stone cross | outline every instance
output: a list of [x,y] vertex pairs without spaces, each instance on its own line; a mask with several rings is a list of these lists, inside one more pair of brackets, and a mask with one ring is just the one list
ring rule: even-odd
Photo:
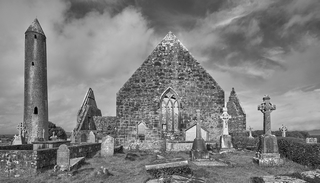
[[263,98],[263,102],[258,106],[258,110],[260,110],[263,114],[264,118],[262,119],[264,120],[263,123],[264,134],[267,135],[271,135],[271,124],[270,113],[274,110],[276,110],[276,106],[271,104],[270,101],[270,97],[267,95],[266,94]]
[[196,131],[196,137],[197,139],[201,139],[202,137],[201,136],[201,132],[200,117],[200,110],[198,109],[196,110],[197,114],[197,118]]
[[54,131],[53,130],[53,135],[50,137],[52,141],[53,141],[57,140],[57,136],[56,136]]
[[252,134],[252,130],[253,128],[249,126],[249,138],[253,138]]
[[19,132],[18,136],[20,137],[23,136],[24,138],[25,127],[21,122],[20,125],[17,126],[18,132]]
[[221,116],[220,117],[223,121],[223,135],[229,135],[228,126],[228,120],[232,117],[227,113],[227,109],[225,106],[223,109],[223,112]]
[[282,124],[282,125],[279,129],[279,131],[283,132],[282,133],[282,137],[286,137],[287,128]]

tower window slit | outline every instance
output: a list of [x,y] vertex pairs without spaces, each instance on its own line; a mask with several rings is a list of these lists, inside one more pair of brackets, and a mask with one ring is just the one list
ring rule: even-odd
[[37,35],[34,35],[34,38],[37,39]]
[[34,114],[38,114],[38,108],[36,106],[34,109]]
[[34,66],[34,62],[32,62],[32,66]]

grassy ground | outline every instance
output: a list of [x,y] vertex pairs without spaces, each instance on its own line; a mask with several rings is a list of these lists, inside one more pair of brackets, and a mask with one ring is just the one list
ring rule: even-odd
[[[111,157],[106,158],[96,157],[86,160],[85,164],[80,167],[77,171],[73,171],[68,174],[73,174],[72,176],[65,174],[60,174],[54,173],[51,169],[35,176],[27,176],[16,178],[0,178],[0,182],[8,182],[15,183],[22,182],[39,183],[45,182],[52,183],[57,182],[61,183],[65,182],[90,183],[98,183],[102,182],[113,183],[143,183],[151,177],[145,170],[144,166],[156,159],[156,155],[152,154],[140,153],[140,157],[135,161],[125,160],[125,154],[117,154]],[[235,163],[235,167],[198,167],[190,162],[190,167],[192,170],[194,175],[198,177],[205,177],[208,183],[236,183],[249,182],[250,177],[269,175],[275,175],[290,174],[309,170],[311,169],[295,163],[289,160],[285,160],[285,164],[281,167],[260,167],[252,162],[252,157],[254,156],[254,152],[250,151],[235,151],[234,153],[224,154],[215,154],[213,158],[217,158]],[[178,153],[162,154],[168,158],[178,157],[189,158],[189,153],[180,152]],[[108,169],[112,176],[105,174],[98,174],[102,166]]]

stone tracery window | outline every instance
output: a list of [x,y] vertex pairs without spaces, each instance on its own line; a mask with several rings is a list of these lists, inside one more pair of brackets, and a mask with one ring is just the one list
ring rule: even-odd
[[160,100],[161,108],[160,120],[162,125],[161,125],[163,130],[169,132],[178,131],[179,129],[179,104],[178,97],[176,93],[172,88],[168,88],[162,95]]

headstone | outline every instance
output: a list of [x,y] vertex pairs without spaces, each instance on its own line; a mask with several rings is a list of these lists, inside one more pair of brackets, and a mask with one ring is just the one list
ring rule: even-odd
[[256,153],[256,157],[253,158],[253,161],[257,163],[261,166],[274,166],[281,165],[285,162],[281,159],[280,160],[280,155],[278,149],[277,139],[276,136],[271,134],[271,124],[270,113],[277,108],[276,107],[276,106],[271,104],[270,99],[271,98],[267,95],[263,97],[263,102],[258,106],[258,110],[262,112],[263,114],[263,119],[264,135],[260,136],[259,141],[258,152]]
[[114,152],[114,138],[111,136],[107,135],[107,136],[102,138],[101,149],[101,155],[102,157],[113,156]]
[[249,138],[254,138],[252,135],[252,130],[253,128],[249,126]]
[[54,130],[53,133],[51,137],[49,138],[53,141],[56,141],[58,138],[55,134]]
[[227,109],[225,106],[223,109],[223,112],[221,116],[220,117],[223,121],[223,133],[220,137],[220,146],[222,150],[232,149],[233,147],[231,141],[231,136],[229,135],[228,126],[228,120],[232,117],[227,113]]
[[14,137],[14,141],[13,139],[12,145],[18,145],[25,144],[25,135],[26,129],[24,125],[22,124],[24,123],[20,123],[17,127],[18,131],[18,135],[15,135]]
[[282,137],[286,137],[287,128],[282,124],[282,125],[279,129],[279,131],[283,132],[282,133]]
[[192,148],[190,152],[191,160],[202,159],[209,159],[209,154],[207,149],[206,148],[205,142],[203,138],[201,136],[200,116],[200,110],[197,110],[197,118],[196,133],[196,137],[193,142]]
[[65,170],[69,170],[70,166],[70,150],[69,150],[67,145],[63,144],[61,145],[60,145],[57,151],[57,165],[61,168],[59,169],[63,171]]
[[306,138],[306,143],[311,144],[313,144],[317,143],[317,138]]
[[94,131],[90,131],[88,141],[90,143],[95,143],[96,142],[96,138],[94,133],[92,132]]

